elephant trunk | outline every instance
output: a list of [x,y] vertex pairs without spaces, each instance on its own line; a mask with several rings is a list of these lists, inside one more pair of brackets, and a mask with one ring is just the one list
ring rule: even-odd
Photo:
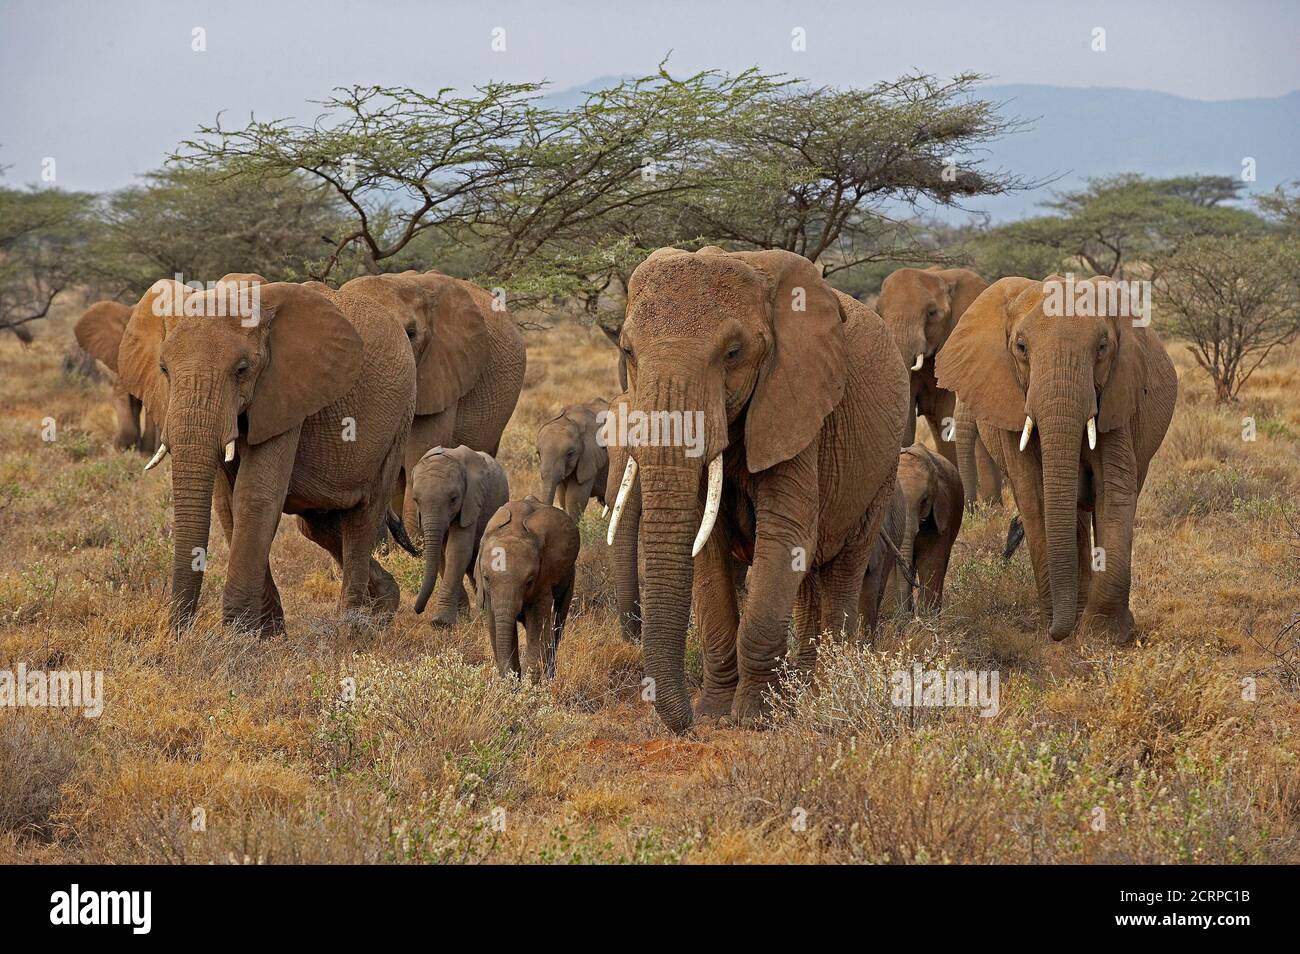
[[902,566],[896,569],[896,588],[898,607],[905,612],[912,613],[914,608],[912,584],[907,577],[914,575],[914,545],[919,526],[916,514],[910,510],[906,517],[899,549]]
[[413,608],[418,615],[423,612],[436,584],[442,560],[442,553],[447,523],[442,514],[432,515],[421,514],[420,520],[423,531],[423,547],[424,569],[421,587]]
[[492,622],[493,632],[493,647],[495,660],[501,677],[521,673],[518,659],[517,624],[518,610],[512,603],[509,607],[499,608],[494,605]]
[[1043,382],[1042,390],[1030,395],[1029,408],[1042,411],[1035,419],[1041,451],[1043,482],[1043,507],[1052,608],[1052,617],[1049,632],[1054,640],[1063,640],[1073,630],[1077,616],[1079,583],[1077,521],[1081,445],[1085,421],[1096,409],[1090,375],[1080,370]]
[[653,702],[658,713],[668,729],[681,734],[692,724],[693,716],[684,670],[686,634],[692,599],[693,573],[692,544],[700,518],[699,491],[702,469],[698,466],[649,463],[641,472],[642,506],[640,543],[645,552],[646,580],[644,595],[643,651],[646,675],[652,680]]
[[955,429],[954,435],[957,447],[957,461],[966,507],[971,508],[976,503],[978,490],[978,469],[976,461],[976,441],[978,434],[977,424],[971,416],[959,407],[956,414]]
[[548,505],[554,506],[557,491],[567,476],[564,471],[562,458],[558,461],[551,458],[549,454],[544,453],[541,462],[541,471],[543,478],[541,500]]
[[166,439],[172,458],[173,537],[174,548],[170,610],[170,627],[176,633],[191,624],[196,614],[207,560],[215,473],[223,441],[222,416],[212,411],[213,402],[191,402],[178,395],[173,399]]

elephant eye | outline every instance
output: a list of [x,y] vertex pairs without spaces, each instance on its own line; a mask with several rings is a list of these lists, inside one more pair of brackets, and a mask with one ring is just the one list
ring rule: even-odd
[[1027,355],[1027,342],[1022,338],[1017,338],[1015,345],[1017,352],[1021,355]]
[[247,373],[249,366],[247,359],[241,359],[236,365],[234,369],[234,375],[238,378],[242,378]]
[[1107,336],[1103,336],[1098,343],[1097,354],[1098,359],[1102,358],[1106,353],[1109,344]]
[[742,350],[742,346],[738,341],[729,347],[726,352],[726,359],[729,361],[735,361],[740,355]]
[[168,377],[169,373],[165,362],[160,362],[159,367],[161,373],[164,377]]

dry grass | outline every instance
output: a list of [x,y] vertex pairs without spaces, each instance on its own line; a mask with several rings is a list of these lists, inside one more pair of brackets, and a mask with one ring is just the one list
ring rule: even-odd
[[[601,523],[594,509],[585,516],[578,596],[552,685],[518,686],[497,679],[478,623],[435,633],[408,609],[420,566],[402,553],[384,555],[408,597],[392,627],[354,640],[333,611],[338,579],[327,558],[285,522],[272,554],[291,630],[284,639],[252,641],[214,625],[226,557],[218,534],[199,626],[179,639],[165,633],[165,576],[169,552],[167,468],[142,476],[139,457],[114,451],[107,385],[71,382],[60,369],[70,316],[63,314],[31,348],[0,340],[0,665],[104,671],[107,708],[98,720],[52,710],[0,711],[0,861],[605,862],[1240,862],[1300,860],[1300,696],[1275,657],[1261,648],[1298,610],[1298,543],[1286,520],[1300,490],[1300,350],[1280,358],[1251,378],[1238,408],[1216,409],[1203,376],[1176,348],[1183,392],[1141,506],[1133,594],[1139,644],[1120,651],[1086,633],[1053,645],[1037,629],[1027,556],[999,560],[1008,508],[970,515],[953,559],[944,619],[926,624],[888,623],[872,648],[828,647],[813,691],[790,690],[771,729],[760,734],[707,726],[682,739],[667,736],[640,695],[640,651],[618,640]],[[531,335],[527,386],[501,451],[516,497],[537,490],[532,441],[536,426],[563,404],[616,392],[611,351],[600,335],[565,326]],[[1000,712],[991,719],[965,708],[901,709],[890,704],[889,675],[912,664],[1000,671]],[[1257,441],[1241,441],[1241,417],[1256,418]],[[58,440],[41,441],[42,419],[56,419]],[[1255,679],[1255,700],[1243,700],[1243,679]]]

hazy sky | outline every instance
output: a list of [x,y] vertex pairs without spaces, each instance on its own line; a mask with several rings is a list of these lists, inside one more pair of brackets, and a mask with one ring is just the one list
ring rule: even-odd
[[[1146,88],[1198,99],[1274,97],[1300,88],[1300,4],[1293,0],[1060,3],[1035,0],[928,2],[731,2],[644,0],[633,3],[374,0],[276,0],[221,2],[210,0],[0,0],[0,158],[9,184],[35,182],[44,157],[55,157],[59,186],[98,189],[127,184],[134,175],[157,166],[180,139],[224,109],[233,123],[254,112],[260,117],[315,118],[311,103],[339,85],[465,86],[490,79],[551,81],[557,91],[603,76],[650,72],[670,50],[672,72],[759,67],[834,85],[863,85],[916,69],[943,75],[970,70],[990,75],[991,82]],[[791,50],[791,30],[806,30],[806,52]],[[206,53],[191,50],[193,29],[206,30]],[[1090,49],[1096,26],[1106,29],[1106,52]],[[492,51],[492,30],[505,28],[506,51]]]

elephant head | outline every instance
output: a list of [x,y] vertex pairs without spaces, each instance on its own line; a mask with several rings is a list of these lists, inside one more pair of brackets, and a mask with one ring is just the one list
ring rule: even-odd
[[889,328],[907,365],[913,373],[920,372],[925,361],[936,354],[946,341],[963,312],[987,285],[977,274],[964,269],[930,269],[902,268],[891,273],[882,284],[876,310]]
[[[1063,640],[1073,629],[1078,611],[1077,508],[1081,493],[1081,462],[1093,453],[1116,455],[1112,473],[1136,473],[1131,441],[1107,441],[1108,432],[1127,431],[1136,411],[1146,376],[1145,330],[1110,306],[1084,309],[1092,314],[1065,315],[1044,305],[1050,295],[1060,295],[1061,280],[1051,277],[1042,282],[1021,278],[1002,278],[981,294],[964,315],[937,358],[938,384],[956,392],[979,423],[1009,432],[1020,432],[1019,452],[1039,455],[1042,477],[1041,494],[1052,605],[1050,635]],[[1116,300],[1113,288],[1107,279],[1094,279],[1074,286],[1088,291],[1099,304]]]
[[653,444],[629,442],[629,459],[612,519],[611,540],[630,489],[640,475],[641,543],[645,562],[642,633],[647,675],[656,681],[655,706],[669,729],[681,732],[693,719],[683,669],[686,629],[692,599],[693,557],[707,539],[719,510],[723,484],[722,451],[734,442],[743,446],[743,467],[755,474],[790,460],[817,439],[824,420],[841,400],[846,382],[843,320],[837,296],[808,259],[785,251],[727,253],[710,246],[697,253],[661,248],[640,265],[632,276],[620,344],[627,371],[630,410],[666,426],[690,416],[702,426],[702,438],[692,447],[670,439]]
[[[443,548],[448,530],[454,522],[461,527],[471,528],[477,526],[483,514],[488,480],[488,464],[478,452],[462,445],[455,448],[436,447],[427,452],[416,466],[412,476],[414,496],[418,506],[420,530],[423,536],[424,573],[421,588],[414,605],[415,613],[422,613],[435,587],[443,558]],[[443,620],[454,622],[457,607],[454,603],[449,607],[438,607]]]
[[[961,506],[960,483],[955,473],[946,474],[944,470],[953,471],[952,465],[919,443],[901,451],[897,475],[897,486],[905,504],[899,551],[903,564],[911,569],[915,564],[915,549],[917,536],[923,529],[937,533],[941,537],[949,533],[949,522]],[[904,574],[898,571],[895,575],[898,607],[907,612],[913,611],[913,587]]]
[[[235,460],[236,449],[254,448],[300,426],[303,421],[350,390],[361,366],[361,340],[345,316],[322,294],[290,283],[265,283],[257,276],[228,276],[207,292],[193,291],[175,281],[157,281],[134,308],[119,347],[119,373],[128,389],[142,400],[150,417],[161,424],[161,444],[146,470],[172,454],[174,560],[172,577],[171,622],[174,629],[186,625],[193,617],[201,590],[216,467]],[[232,290],[240,279],[255,285],[252,309],[231,308]]]
[[607,462],[607,450],[597,440],[599,429],[597,415],[609,407],[603,400],[589,404],[569,405],[562,409],[560,414],[543,424],[538,430],[537,445],[539,469],[542,481],[541,502],[554,505],[557,488],[569,478],[581,485],[590,485],[598,472]]

